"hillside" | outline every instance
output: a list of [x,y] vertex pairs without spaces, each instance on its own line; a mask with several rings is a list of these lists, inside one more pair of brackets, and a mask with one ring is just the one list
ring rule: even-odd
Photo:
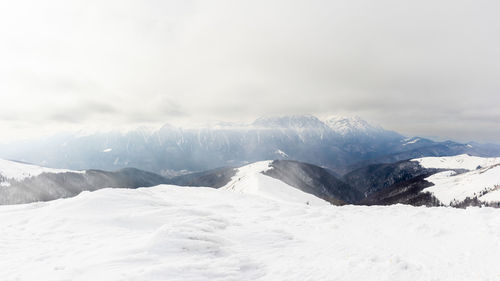
[[18,204],[42,201],[46,201],[78,195],[81,191],[91,191],[107,187],[134,188],[146,186],[152,186],[160,184],[167,183],[167,179],[153,173],[143,171],[131,168],[127,168],[112,172],[96,170],[88,170],[78,171],[46,168],[34,165],[0,159],[0,205],[7,204]]
[[434,185],[423,190],[423,192],[429,192],[441,202],[446,205],[480,204],[487,203],[496,205],[500,202],[500,198],[498,190],[500,189],[500,158],[484,158],[465,155],[459,155],[452,157],[443,157],[437,158],[433,157],[418,159],[414,159],[422,165],[426,167],[443,168],[451,169],[455,168],[466,170],[464,173],[457,173],[454,171],[449,171],[437,173],[425,179]]
[[238,168],[220,168],[203,172],[190,174],[176,177],[169,180],[171,184],[186,186],[200,186],[218,188],[226,187],[230,185],[238,184],[242,184],[241,179],[251,178],[255,179],[251,184],[253,187],[242,188],[245,190],[260,190],[265,192],[268,188],[272,188],[274,182],[287,189],[293,189],[282,193],[296,192],[294,189],[313,195],[329,202],[335,205],[351,204],[356,202],[364,196],[361,193],[339,179],[328,170],[318,166],[301,162],[288,160],[278,160],[270,161],[268,160],[242,166]]
[[396,182],[368,195],[368,196],[359,203],[371,205],[375,204],[388,205],[399,203],[417,205],[438,206],[442,205],[460,207],[489,205],[487,206],[500,207],[499,189],[500,185],[500,158],[485,158],[466,155],[458,155],[447,157],[431,157],[419,158],[404,162],[420,166],[419,175],[402,180]]

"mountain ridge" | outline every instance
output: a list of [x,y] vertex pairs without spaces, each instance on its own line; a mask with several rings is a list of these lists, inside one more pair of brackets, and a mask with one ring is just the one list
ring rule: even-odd
[[159,129],[142,128],[126,132],[109,132],[78,135],[61,135],[47,139],[16,143],[0,146],[0,158],[18,159],[44,166],[77,170],[90,169],[113,170],[126,167],[132,167],[168,176],[190,172],[203,171],[226,166],[238,166],[253,162],[270,159],[286,159],[309,163],[328,168],[340,174],[344,174],[359,167],[377,163],[389,163],[402,160],[427,156],[441,156],[467,153],[479,156],[500,156],[500,146],[449,142],[437,142],[420,137],[407,138],[395,132],[372,125],[358,117],[333,117],[321,119],[311,115],[264,117],[247,124],[220,123],[216,126],[208,126],[193,128],[183,128],[166,124]]
[[157,174],[132,168],[126,168],[111,172],[99,170],[74,171],[54,169],[0,159],[0,205],[45,201],[74,196],[83,191],[94,191],[105,187],[126,188],[151,187],[161,184],[195,187],[210,187],[259,196],[273,200],[318,205],[329,203],[335,205],[353,204],[358,205],[387,205],[400,203],[413,205],[465,207],[470,206],[500,206],[500,158],[483,158],[463,154],[449,157],[429,157],[406,160],[388,164],[375,164],[366,166],[351,172],[340,178],[328,169],[311,164],[290,160],[275,160],[259,161],[237,167],[219,168],[198,173],[189,174],[168,179]]

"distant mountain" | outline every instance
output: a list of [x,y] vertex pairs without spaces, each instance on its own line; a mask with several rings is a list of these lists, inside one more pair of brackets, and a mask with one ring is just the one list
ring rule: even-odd
[[370,159],[363,160],[344,168],[344,171],[353,171],[359,168],[367,166],[371,164],[385,163],[389,164],[405,160],[423,157],[432,157],[451,156],[463,154],[485,157],[500,156],[500,146],[488,144],[469,143],[465,144],[457,143],[452,141],[436,142],[422,138],[416,137],[414,138],[406,138],[402,140],[400,145],[392,147],[392,152],[385,155],[374,157]]
[[132,168],[126,168],[115,172],[111,172],[96,170],[91,170],[77,171],[45,168],[34,165],[4,160],[0,159],[0,205],[9,204],[17,204],[34,202],[39,201],[45,201],[74,196],[83,191],[91,191],[107,187],[124,188],[132,188],[153,186],[165,183],[167,183],[167,179],[153,173],[147,172]]
[[260,161],[235,168],[231,167],[221,168],[183,175],[168,179],[160,175],[132,168],[127,168],[112,172],[97,170],[87,170],[79,171],[47,168],[29,164],[0,159],[0,204],[14,204],[35,202],[75,196],[83,191],[91,191],[107,187],[124,188],[148,187],[163,184],[197,187],[212,187],[287,202],[322,205],[328,202],[335,205],[353,204],[364,205],[388,205],[400,203],[414,205],[464,207],[474,205],[483,205],[500,207],[500,158],[486,158],[467,155],[445,157],[425,157],[391,163],[375,164],[360,168],[339,178],[330,170],[311,164],[288,160],[274,160]]
[[311,115],[295,115],[293,116],[269,117],[261,117],[254,121],[251,125],[255,128],[263,128],[286,129],[291,129],[324,130],[328,130],[328,126],[322,121],[316,117]]
[[309,204],[326,204],[327,201],[336,205],[354,203],[363,197],[362,194],[353,189],[322,168],[314,165],[292,161],[282,160],[257,162],[236,168],[220,168],[202,172],[179,176],[172,179],[168,179],[156,174],[132,168],[127,168],[112,172],[97,170],[88,170],[78,171],[47,168],[34,165],[0,159],[0,204],[14,204],[35,202],[75,196],[83,191],[91,191],[107,187],[124,188],[147,187],[162,184],[167,184],[196,187],[201,186],[225,189],[267,197],[277,200],[308,203]]
[[378,126],[374,126],[359,117],[332,116],[324,120],[324,123],[332,130],[344,137],[377,137],[381,135],[385,135],[392,134],[395,138],[399,138],[401,136],[395,132],[385,131],[382,127]]
[[475,144],[476,143],[463,144],[452,142],[436,142],[422,138],[407,138],[397,133],[372,125],[358,117],[343,117],[335,116],[323,120],[311,115],[260,118],[249,124],[220,123],[213,126],[197,128],[182,128],[166,125],[156,130],[142,128],[125,132],[112,132],[76,135],[60,135],[40,140],[20,142],[0,146],[0,158],[17,159],[43,166],[76,170],[89,169],[115,170],[127,167],[132,167],[157,173],[168,177],[229,166],[234,167],[268,159],[294,160],[321,166],[342,174],[370,164],[387,163],[427,156],[446,156],[466,153],[479,156],[500,156],[500,146]]

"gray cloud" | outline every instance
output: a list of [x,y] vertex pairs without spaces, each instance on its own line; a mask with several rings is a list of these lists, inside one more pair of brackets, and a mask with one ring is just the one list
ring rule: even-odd
[[47,118],[53,122],[62,123],[71,123],[76,124],[83,123],[87,120],[96,116],[101,119],[103,116],[117,114],[118,110],[114,108],[111,104],[101,102],[91,101],[81,101],[74,104],[56,108],[48,114]]
[[413,135],[429,135],[456,139],[500,142],[498,105],[500,101],[500,38],[500,21],[497,14],[500,3],[486,0],[470,1],[398,1],[394,0],[314,1],[95,1],[23,0],[0,3],[0,34],[3,42],[0,47],[0,100],[0,128],[21,135],[39,130],[63,130],[69,126],[122,126],[146,123],[159,124],[166,121],[193,122],[220,119],[228,121],[247,121],[261,115],[310,113],[320,115],[336,114],[359,115],[385,127]]

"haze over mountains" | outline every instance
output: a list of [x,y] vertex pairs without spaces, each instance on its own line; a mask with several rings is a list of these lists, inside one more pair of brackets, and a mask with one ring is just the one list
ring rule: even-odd
[[112,172],[97,170],[85,170],[79,171],[63,169],[56,169],[41,167],[33,165],[0,159],[0,205],[9,204],[13,204],[28,203],[40,201],[46,201],[75,196],[84,191],[93,191],[99,189],[112,187],[117,188],[128,188],[147,187],[166,183],[166,179],[159,175],[153,173],[131,168],[126,168]]
[[262,197],[276,201],[299,203],[310,205],[343,205],[348,204],[371,205],[390,205],[400,203],[418,206],[447,206],[464,207],[474,205],[500,207],[500,158],[484,158],[465,155],[448,157],[428,157],[397,162],[390,164],[377,164],[364,167],[351,172],[342,177],[337,177],[329,170],[311,164],[288,160],[261,161],[235,168],[222,168],[184,175],[169,179],[153,173],[132,168],[128,168],[113,172],[94,170],[75,171],[46,168],[0,159],[0,205],[45,201],[74,196],[83,191],[92,191],[108,187],[121,188],[149,187],[161,184],[168,184],[193,188],[204,187],[226,190]]
[[419,137],[408,138],[397,133],[372,125],[358,117],[333,117],[322,120],[310,115],[259,118],[250,124],[221,123],[216,126],[192,128],[183,128],[166,125],[156,130],[141,128],[125,132],[110,132],[81,135],[75,134],[64,134],[44,139],[12,143],[0,147],[0,158],[13,159],[50,167],[79,170],[88,169],[116,170],[127,167],[132,167],[156,173],[169,177],[196,171],[202,171],[227,166],[238,166],[257,161],[273,159],[291,159],[328,168],[339,174],[343,174],[368,164],[386,163],[426,156],[441,156],[461,154],[465,153],[478,156],[500,156],[500,146],[474,143],[463,144],[451,141],[439,142]]

